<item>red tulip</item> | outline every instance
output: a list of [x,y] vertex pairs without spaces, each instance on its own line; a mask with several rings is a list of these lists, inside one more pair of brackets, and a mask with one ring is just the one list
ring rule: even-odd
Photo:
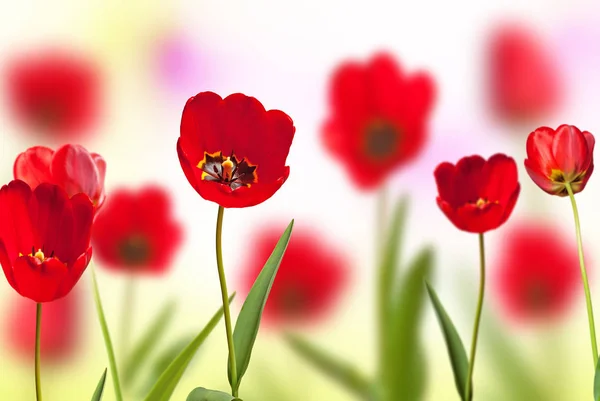
[[240,94],[234,94],[223,99],[213,92],[203,92],[189,99],[184,108],[181,124],[181,134],[176,145],[181,166],[189,182],[203,198],[227,208],[237,208],[253,206],[261,203],[270,198],[283,185],[289,174],[289,168],[285,164],[295,131],[291,118],[281,111],[275,110],[265,111],[263,106],[257,99]]
[[333,75],[329,92],[330,112],[323,129],[323,138],[326,148],[345,165],[349,175],[357,186],[363,189],[373,189],[380,185],[392,172],[415,158],[422,149],[428,136],[428,122],[434,99],[434,83],[426,73],[406,74],[391,56],[386,54],[378,54],[365,64],[352,61],[342,64]]
[[[81,306],[82,298],[75,287],[68,295],[53,302],[46,303],[43,308],[41,326],[41,334],[40,345],[43,361],[59,362],[72,357],[81,339],[81,329],[80,320],[82,310]],[[32,355],[35,345],[36,317],[36,304],[27,298],[16,297],[7,316],[7,321],[5,325],[7,338],[11,349],[22,355],[25,359],[33,361]]]
[[126,271],[142,273],[164,273],[169,266],[175,251],[181,243],[182,237],[182,229],[180,224],[173,219],[171,200],[168,193],[160,187],[149,186],[137,191],[133,191],[126,189],[119,189],[112,193],[106,205],[98,215],[94,223],[92,242],[98,258],[109,268]]
[[32,57],[28,56],[15,59],[10,63],[7,75],[7,94],[10,108],[21,123],[29,129],[63,137],[80,134],[91,128],[97,120],[99,112],[100,82],[99,75],[95,65],[88,60],[72,54],[45,52]]
[[568,196],[566,183],[570,183],[573,193],[578,193],[584,189],[594,169],[593,158],[593,152],[595,141],[594,136],[586,131],[582,132],[574,126],[566,125],[561,125],[555,131],[547,127],[541,127],[532,132],[527,139],[527,158],[525,162],[526,170],[533,181],[543,190],[551,195]]
[[521,224],[507,233],[503,240],[497,265],[498,280],[495,280],[501,306],[509,315],[517,320],[534,320],[557,317],[564,313],[576,296],[580,280],[576,244],[568,237],[562,235],[561,230],[551,225],[538,222],[527,222]]
[[538,119],[548,115],[557,108],[562,95],[561,83],[556,63],[552,58],[549,51],[538,37],[530,30],[517,26],[504,26],[494,32],[489,44],[488,56],[488,86],[491,103],[494,112],[501,118],[512,121]]
[[38,146],[30,148],[18,156],[14,165],[14,177],[25,182],[34,189],[42,183],[51,183],[62,187],[70,197],[81,192],[89,196],[96,207],[100,208],[105,199],[104,183],[106,170],[106,163],[100,155],[88,152],[83,146],[67,144],[54,151],[46,147]]
[[27,184],[19,180],[14,180],[0,189],[0,262],[8,282],[19,294],[36,302],[48,302],[61,298],[68,294],[78,281],[91,259],[92,251],[90,240],[94,208],[87,195],[79,194],[69,198],[66,192],[58,186],[49,184],[40,184],[33,192]]
[[[277,323],[305,323],[323,318],[334,305],[348,280],[348,262],[342,253],[337,250],[324,238],[312,230],[295,227],[272,288],[264,310],[264,318],[266,322]],[[244,264],[243,286],[249,291],[276,244],[282,232],[282,226],[269,226],[255,236],[251,252]]]
[[520,190],[517,173],[517,166],[513,159],[502,154],[497,154],[490,157],[488,161],[477,155],[462,158],[456,165],[446,162],[439,164],[434,173],[439,195],[437,199],[438,205],[442,211],[455,226],[462,230],[474,233],[483,233],[497,228],[508,219],[516,203]]

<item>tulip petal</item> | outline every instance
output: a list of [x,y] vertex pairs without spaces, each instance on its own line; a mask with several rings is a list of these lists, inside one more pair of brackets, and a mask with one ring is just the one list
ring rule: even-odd
[[537,169],[548,176],[551,174],[552,170],[557,168],[557,164],[554,157],[553,146],[553,141],[555,133],[551,128],[545,127],[541,127],[529,134],[526,145],[527,151],[527,155],[530,165],[538,165]]
[[42,146],[35,146],[28,149],[17,157],[14,164],[13,171],[15,179],[19,179],[26,182],[33,189],[43,182],[51,182],[50,165],[54,152],[52,149]]
[[69,274],[67,267],[56,258],[51,258],[41,263],[36,258],[28,256],[21,256],[15,261],[13,269],[15,281],[17,285],[16,290],[23,296],[31,299],[37,302],[49,302],[55,300],[59,287]]
[[579,129],[571,125],[561,125],[557,130],[552,145],[552,150],[558,169],[564,173],[568,177],[572,177],[578,174],[581,170],[582,165],[589,159],[587,142],[584,136]]

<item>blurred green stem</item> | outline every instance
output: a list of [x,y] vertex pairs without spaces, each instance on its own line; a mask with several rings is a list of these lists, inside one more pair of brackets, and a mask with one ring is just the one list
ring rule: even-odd
[[92,264],[90,268],[92,276],[93,282],[94,297],[97,313],[103,336],[107,353],[116,399],[118,401],[123,401],[120,382],[114,350],[113,346],[100,297],[95,271],[94,267]]
[[37,401],[42,401],[42,394],[40,372],[40,356],[41,334],[41,329],[42,307],[42,303],[37,303],[36,308],[36,324],[35,347],[35,375],[36,397]]
[[124,361],[129,357],[129,340],[133,317],[133,306],[135,299],[135,278],[133,274],[127,274],[123,297],[122,312],[122,319],[120,327],[121,331],[120,334],[120,346],[119,348],[121,357],[122,367],[124,366]]
[[472,398],[472,380],[475,362],[478,337],[483,305],[485,288],[485,258],[484,237],[482,232],[479,235],[480,270],[480,282],[478,299],[471,346],[467,379],[465,387],[465,400],[470,401]]
[[593,357],[594,368],[595,370],[598,362],[598,350],[597,345],[593,310],[587,274],[584,261],[583,247],[582,242],[580,224],[578,210],[573,191],[569,182],[566,182],[565,185],[569,195],[573,211],[576,233],[581,274],[585,293],[587,309],[589,327],[591,342]]
[[223,309],[228,347],[229,351],[229,365],[231,378],[232,396],[236,397],[238,396],[237,385],[237,374],[236,361],[233,338],[232,331],[231,317],[226,279],[223,265],[222,250],[222,229],[224,210],[223,206],[219,206],[216,229],[216,254],[218,271],[222,296]]
[[[386,357],[387,347],[386,328],[389,323],[387,320],[388,314],[387,312],[391,301],[388,298],[388,292],[382,287],[390,284],[381,280],[389,280],[381,274],[376,283],[377,287],[376,292],[378,298],[377,305],[377,320],[379,359],[378,366],[383,367]],[[377,204],[376,231],[376,245],[375,249],[377,257],[376,264],[378,265],[383,262],[385,246],[386,230],[388,228],[386,223],[388,195],[385,185],[380,188]],[[380,377],[385,372],[379,372]],[[381,273],[384,270],[379,269]]]

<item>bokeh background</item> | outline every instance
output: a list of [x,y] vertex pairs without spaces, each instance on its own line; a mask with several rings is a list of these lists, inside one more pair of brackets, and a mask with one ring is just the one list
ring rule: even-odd
[[[161,185],[172,197],[174,213],[184,228],[184,238],[167,275],[138,278],[131,338],[136,339],[166,301],[176,300],[174,323],[161,347],[198,331],[221,304],[214,253],[214,228],[218,206],[200,198],[184,178],[175,150],[182,109],[188,97],[209,89],[224,96],[238,91],[256,97],[269,109],[281,109],[293,118],[297,131],[288,159],[290,178],[272,199],[254,208],[226,210],[224,228],[225,265],[231,289],[243,289],[246,265],[260,228],[276,224],[283,228],[293,218],[300,225],[318,231],[328,245],[345,256],[346,282],[336,290],[334,305],[323,316],[289,325],[268,324],[261,328],[250,368],[241,390],[245,400],[352,400],[351,395],[317,372],[288,348],[280,334],[291,329],[371,374],[375,369],[374,273],[376,256],[376,192],[359,191],[321,142],[321,128],[328,111],[327,96],[330,73],[347,59],[366,60],[379,50],[393,54],[407,71],[426,70],[434,77],[437,90],[427,145],[416,161],[393,173],[386,185],[392,202],[406,193],[411,199],[403,252],[411,256],[428,243],[436,248],[436,267],[433,282],[465,343],[469,343],[478,281],[477,236],[458,231],[437,208],[433,171],[437,163],[476,153],[487,157],[496,152],[508,153],[518,161],[522,193],[510,222],[486,236],[489,267],[488,289],[475,383],[477,399],[514,400],[503,391],[513,386],[499,344],[512,347],[539,384],[540,400],[578,400],[590,398],[592,377],[583,291],[578,280],[560,308],[551,308],[550,318],[517,317],[503,309],[503,293],[498,282],[509,235],[525,219],[552,225],[557,241],[574,250],[574,228],[568,199],[547,196],[531,182],[522,165],[527,134],[540,125],[573,124],[592,133],[600,132],[598,109],[600,102],[600,8],[595,1],[572,0],[488,1],[360,1],[129,1],[33,1],[3,2],[0,9],[0,67],[8,67],[21,52],[57,48],[69,49],[94,61],[102,75],[102,118],[84,135],[67,140],[24,130],[12,115],[5,95],[0,108],[0,182],[11,181],[14,158],[28,147],[39,144],[54,147],[72,141],[100,154],[107,160],[106,192],[125,186],[136,188],[149,183]],[[496,114],[489,101],[490,48],[494,34],[505,24],[517,23],[538,38],[543,67],[557,70],[551,79],[559,82],[556,108],[517,122]],[[107,361],[92,299],[90,278],[87,272],[76,290],[75,333],[64,323],[56,335],[74,348],[58,362],[43,364],[43,385],[46,400],[88,400]],[[19,352],[12,333],[34,315],[15,311],[18,301],[12,288],[0,279],[0,327],[2,331],[0,393],[7,400],[33,400],[33,353]],[[172,399],[181,401],[197,385],[227,390],[225,332],[221,322],[198,354]],[[428,302],[423,326],[429,370],[427,400],[456,400],[453,377],[440,330]],[[594,176],[578,198],[594,302],[599,303],[596,244],[600,239],[599,184]],[[112,334],[119,331],[126,277],[96,262],[99,284]],[[6,94],[9,81],[0,79],[0,92]],[[103,399],[115,399],[110,384]],[[134,390],[125,399],[142,399]],[[239,295],[233,308],[236,314],[241,304]]]

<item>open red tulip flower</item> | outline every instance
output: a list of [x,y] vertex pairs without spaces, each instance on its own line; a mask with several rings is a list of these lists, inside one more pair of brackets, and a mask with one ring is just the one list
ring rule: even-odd
[[68,144],[59,148],[55,151],[43,146],[35,146],[28,149],[17,157],[14,164],[14,178],[24,181],[33,189],[43,183],[51,183],[59,186],[65,190],[70,197],[78,193],[84,193],[89,196],[93,203],[97,208],[101,207],[105,199],[104,185],[106,169],[106,161],[98,154],[89,152],[83,146]]
[[445,215],[457,228],[468,232],[481,234],[497,228],[507,220],[512,212],[520,192],[520,185],[518,181],[516,162],[511,158],[502,154],[495,154],[487,160],[477,155],[462,158],[456,165],[446,162],[439,164],[434,173],[438,190],[437,204]]
[[225,208],[239,208],[257,205],[272,197],[288,178],[290,168],[285,165],[295,131],[291,118],[280,110],[266,110],[257,99],[239,93],[231,95],[223,99],[217,94],[210,92],[203,92],[189,99],[183,111],[177,149],[181,166],[190,184],[204,199],[214,202]]
[[529,221],[521,223],[507,232],[501,243],[501,248],[497,262],[497,280],[494,280],[500,304],[506,313],[516,321],[529,322],[559,317],[563,315],[576,298],[580,280],[578,271],[576,267],[578,263],[576,243],[564,237],[563,231],[546,223]]
[[568,185],[574,194],[583,191],[594,169],[593,158],[593,153],[595,142],[594,136],[586,131],[580,131],[577,127],[570,125],[561,125],[556,130],[546,127],[541,127],[532,132],[527,139],[527,158],[524,164],[530,177],[541,189],[550,194],[564,197],[569,195]]
[[171,200],[168,193],[162,188],[154,186],[148,186],[136,191],[123,188],[112,192],[105,206],[94,222],[92,241],[96,255],[104,264],[108,268],[125,272],[138,273],[163,273],[168,268],[176,250],[181,243],[182,237],[182,229],[180,223],[173,219]]
[[[326,316],[348,282],[348,262],[344,256],[316,232],[309,229],[300,227],[295,229],[284,255],[264,310],[264,320],[272,324],[295,323],[304,324],[317,321]],[[280,236],[281,230],[279,226],[268,226],[255,236],[256,241],[244,264],[243,286],[249,291],[271,253]]]
[[21,295],[38,303],[49,302],[60,298],[68,294],[78,281],[90,262],[92,251],[90,244],[91,231],[94,214],[94,206],[86,194],[77,194],[70,198],[61,187],[50,184],[40,184],[33,191],[24,181],[14,180],[0,189],[0,262],[9,284]]
[[23,56],[10,61],[6,77],[7,99],[15,117],[28,129],[46,134],[65,137],[82,134],[93,126],[98,118],[101,100],[101,89],[99,72],[92,62],[82,57],[64,52],[49,52]]
[[339,66],[332,76],[329,93],[330,111],[323,128],[323,136],[324,144],[331,154],[344,164],[349,175],[358,187],[366,190],[377,188],[394,170],[415,158],[422,149],[428,136],[428,123],[435,95],[434,83],[430,76],[422,72],[409,74],[402,70],[399,64],[389,54],[377,54],[365,64],[351,60]]

